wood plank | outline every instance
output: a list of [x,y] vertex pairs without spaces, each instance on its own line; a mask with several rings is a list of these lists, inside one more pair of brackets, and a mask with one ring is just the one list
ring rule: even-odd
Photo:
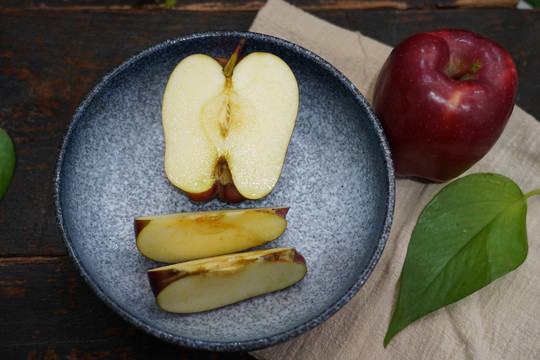
[[219,11],[209,15],[208,24],[208,28],[214,31],[248,31],[256,15],[256,11]]
[[[257,12],[249,11],[220,11],[212,14],[209,17],[209,28],[216,31],[227,30],[231,30],[248,31],[250,26],[255,18]],[[318,17],[334,24],[345,28],[349,28],[349,24],[347,18],[347,11],[331,11],[320,10],[316,11],[309,11]]]
[[[333,10],[351,10],[384,9],[392,8],[397,9],[424,9],[447,8],[515,8],[519,0],[287,0],[293,5],[303,9],[312,11]],[[71,11],[92,10],[137,10],[152,11],[165,9],[165,0],[161,0],[158,4],[153,0],[117,0],[113,1],[101,0],[80,0],[74,1],[50,0],[46,2],[34,0],[0,0],[0,6],[4,9],[50,10],[67,10]],[[256,11],[266,4],[266,0],[178,0],[173,9],[179,11],[202,11],[209,12],[232,11]]]
[[251,360],[252,356],[242,353],[219,353],[191,350],[162,341],[141,331],[129,324],[113,312],[98,299],[79,275],[78,270],[68,257],[58,257],[43,259],[22,267],[19,261],[9,262],[0,262],[0,347],[0,358],[5,359],[76,359],[95,359],[112,358],[135,359],[158,359]]
[[[0,49],[0,93],[4,95],[0,101],[0,126],[8,132],[13,139],[17,155],[17,163],[13,181],[0,205],[0,255],[11,256],[43,254],[54,255],[66,254],[64,247],[57,230],[53,204],[53,177],[57,151],[68,123],[77,106],[91,89],[107,73],[120,63],[136,53],[164,39],[209,29],[209,17],[208,13],[184,12],[159,12],[134,14],[107,12],[74,12],[70,13],[45,11],[19,12],[0,13],[0,31],[2,38]],[[252,18],[244,17],[244,28],[248,28]]]
[[16,255],[32,253],[47,254],[60,254],[65,253],[59,240],[53,211],[52,192],[52,182],[56,152],[71,112],[83,93],[84,78],[76,76],[80,72],[78,64],[68,62],[80,58],[78,52],[83,42],[82,35],[90,24],[90,17],[73,15],[69,20],[56,17],[49,18],[26,14],[20,16],[0,14],[0,32],[3,38],[0,53],[0,92],[2,96],[0,110],[0,124],[13,138],[17,156],[17,163],[13,181],[0,205],[0,228],[2,232],[0,244],[0,255]]
[[490,9],[499,8],[516,8],[519,1],[517,0],[437,0],[430,5],[434,5],[437,8],[446,8],[469,9],[485,9],[492,8]]

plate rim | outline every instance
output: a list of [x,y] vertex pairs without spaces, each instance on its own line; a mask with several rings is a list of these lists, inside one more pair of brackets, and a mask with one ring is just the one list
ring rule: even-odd
[[[318,326],[336,313],[356,295],[372,273],[381,256],[389,237],[393,219],[395,203],[395,174],[389,144],[381,124],[365,97],[348,78],[330,63],[311,51],[295,43],[270,35],[248,31],[203,31],[164,40],[142,50],[127,58],[102,77],[99,81],[84,97],[71,117],[63,136],[57,154],[54,172],[53,187],[53,198],[56,223],[63,241],[82,278],[90,287],[95,295],[124,320],[139,329],[160,339],[174,344],[199,350],[216,351],[251,351],[260,349],[289,340]],[[374,252],[365,268],[356,278],[352,286],[324,311],[301,324],[269,336],[241,341],[213,341],[196,339],[170,333],[146,322],[135,316],[111,298],[99,283],[93,279],[74,246],[65,223],[61,200],[62,173],[65,155],[75,128],[91,102],[106,86],[114,78],[132,64],[160,50],[176,44],[195,39],[224,36],[229,37],[245,37],[271,41],[308,57],[320,64],[341,82],[363,106],[374,130],[385,162],[387,186],[386,208],[383,225]]]

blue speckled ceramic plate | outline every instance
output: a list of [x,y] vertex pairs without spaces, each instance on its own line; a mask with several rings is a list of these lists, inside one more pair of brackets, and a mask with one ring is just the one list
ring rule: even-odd
[[[66,244],[81,272],[100,299],[135,326],[166,341],[193,348],[223,351],[255,350],[287,340],[317,326],[336,312],[359,291],[377,263],[389,234],[393,212],[394,192],[394,176],[389,150],[382,129],[365,99],[345,77],[321,58],[292,43],[260,34],[232,32],[214,32],[197,34],[164,42],[135,55],[105,77],[92,91],[76,111],[66,133],[58,158],[55,179],[55,203],[59,227]],[[276,54],[287,62],[296,76],[300,92],[299,114],[280,180],[272,193],[264,199],[232,206],[214,200],[203,204],[192,203],[167,180],[163,167],[164,142],[160,111],[162,96],[168,77],[178,62],[187,55],[199,52],[227,58],[241,36],[248,38],[245,52],[264,51]],[[172,314],[159,310],[149,286],[146,271],[159,265],[143,257],[136,248],[133,224],[134,217],[143,215],[240,207],[262,207],[266,206],[290,206],[287,229],[283,235],[265,247],[294,246],[307,258],[308,274],[302,281],[287,289],[208,312],[188,315]]]

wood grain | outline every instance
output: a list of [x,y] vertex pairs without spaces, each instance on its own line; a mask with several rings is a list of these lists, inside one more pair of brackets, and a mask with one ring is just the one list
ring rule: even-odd
[[[63,257],[23,266],[13,263],[0,263],[0,358],[5,359],[95,359],[217,359],[216,355],[210,352],[190,350],[166,343],[136,329],[107,308],[90,290],[69,258]],[[245,360],[253,358],[246,354],[227,353],[219,355],[219,359],[231,359]]]
[[[356,10],[379,9],[426,9],[449,8],[515,8],[519,0],[288,0],[290,4],[305,10]],[[46,2],[33,0],[0,0],[0,4],[5,9],[48,10],[66,10],[71,11],[94,10],[106,10],[110,11],[119,10],[127,10],[152,11],[165,9],[164,0],[158,2],[151,0],[116,0],[112,1],[102,0],[79,0],[75,1],[51,0]],[[196,0],[178,0],[173,10],[180,11],[198,11],[211,12],[234,11],[257,11],[265,4],[265,0],[208,0],[204,1]]]

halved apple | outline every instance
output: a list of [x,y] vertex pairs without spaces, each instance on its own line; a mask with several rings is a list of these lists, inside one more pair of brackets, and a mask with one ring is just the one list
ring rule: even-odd
[[288,207],[278,207],[274,208],[238,209],[182,213],[149,216],[136,218],[134,222],[138,249],[145,256],[153,260],[165,263],[172,263],[237,252],[269,242],[281,236],[287,226],[286,215],[289,209]]
[[205,311],[229,305],[249,298],[283,289],[297,283],[306,275],[307,271],[304,257],[297,252],[295,248],[288,248],[267,249],[203,259],[157,268],[147,271],[150,284],[158,305],[165,311],[176,313],[191,313]]
[[224,67],[215,59],[205,54],[194,54],[183,59],[176,67],[170,76],[163,96],[162,109],[162,119],[165,141],[165,169],[168,179],[195,201],[205,201],[215,196],[221,200],[233,203],[249,199],[259,199],[269,194],[274,188],[281,174],[286,154],[296,121],[299,103],[298,83],[291,69],[282,59],[270,53],[254,52],[237,61],[243,45],[241,41]]

